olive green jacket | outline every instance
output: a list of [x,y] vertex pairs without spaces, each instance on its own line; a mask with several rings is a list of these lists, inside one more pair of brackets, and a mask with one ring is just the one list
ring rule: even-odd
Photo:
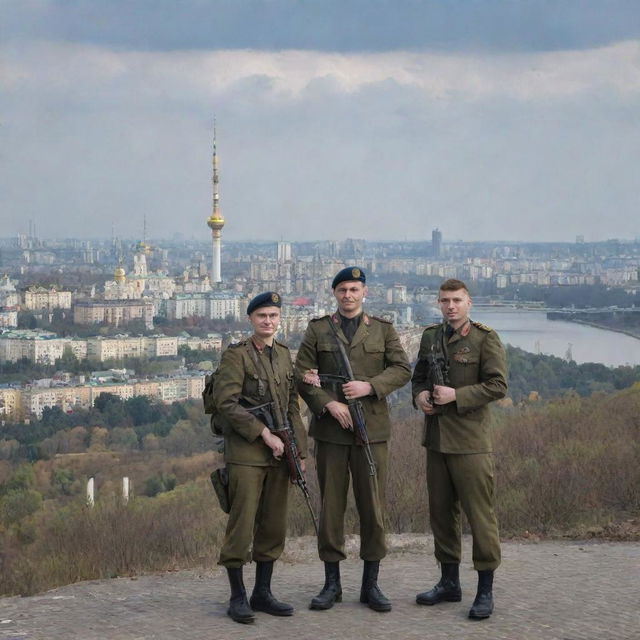
[[314,439],[338,444],[354,444],[354,432],[343,429],[324,407],[329,401],[336,400],[346,403],[340,384],[325,384],[320,388],[302,382],[302,376],[311,369],[317,369],[319,374],[347,375],[340,363],[340,355],[331,323],[335,324],[339,338],[343,343],[356,380],[370,382],[374,394],[360,399],[364,410],[369,440],[374,443],[389,440],[391,425],[386,397],[395,390],[405,385],[410,379],[411,371],[407,356],[393,326],[390,322],[364,314],[350,344],[339,327],[339,314],[330,315],[310,321],[297,356],[295,368],[299,392],[313,414],[309,432]]
[[[274,340],[271,359],[250,339],[229,346],[223,354],[214,382],[213,394],[215,405],[225,438],[225,462],[258,466],[267,466],[280,464],[272,455],[272,450],[265,444],[260,435],[265,426],[260,420],[248,412],[244,407],[260,405],[271,401],[269,378],[277,394],[280,405],[287,415],[295,434],[296,443],[303,459],[307,454],[307,436],[300,414],[298,396],[294,383],[293,368],[289,349],[282,343]],[[254,350],[259,365],[258,370],[250,351]]]
[[[507,390],[507,367],[505,350],[496,332],[484,325],[471,321],[464,325],[445,342],[448,359],[448,385],[456,389],[456,401],[445,405],[437,405],[437,415],[425,416],[425,429],[423,445],[430,449],[444,453],[482,453],[492,451],[490,402],[505,397]],[[412,393],[415,406],[415,398],[422,390],[429,390],[429,365],[425,358],[433,346],[441,342],[445,324],[435,324],[426,328],[423,333],[417,362],[412,378]]]

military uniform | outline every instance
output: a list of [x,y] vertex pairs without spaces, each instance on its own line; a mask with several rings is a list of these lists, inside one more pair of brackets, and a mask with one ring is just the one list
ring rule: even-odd
[[288,471],[285,459],[277,460],[259,435],[266,426],[243,407],[262,405],[271,401],[270,387],[276,388],[280,405],[287,414],[294,431],[301,457],[306,457],[307,445],[306,433],[301,420],[290,353],[284,344],[274,340],[272,348],[262,346],[251,338],[231,346],[224,352],[214,384],[215,404],[225,437],[225,459],[229,473],[229,488],[231,507],[225,538],[221,550],[219,564],[233,568],[240,567],[250,560],[249,552],[253,540],[252,559],[258,562],[272,562],[280,556],[284,547],[289,483]]
[[436,415],[426,415],[423,444],[427,449],[427,480],[431,526],[434,536],[436,559],[444,565],[459,564],[461,559],[460,507],[465,511],[473,534],[473,561],[476,571],[493,570],[500,564],[500,550],[497,522],[494,509],[494,484],[492,451],[490,402],[505,396],[507,388],[507,371],[505,351],[496,332],[482,324],[468,320],[448,337],[446,324],[431,325],[424,330],[417,363],[412,378],[412,391],[414,402],[419,393],[428,389],[429,365],[426,359],[433,346],[437,348],[443,345],[448,363],[448,380],[444,384],[456,389],[456,402],[436,406]]
[[[395,330],[390,322],[363,314],[350,342],[341,329],[340,314],[336,314],[310,321],[299,350],[296,362],[296,375],[300,394],[313,413],[309,432],[316,442],[316,457],[322,502],[320,518],[318,544],[320,558],[325,562],[336,563],[346,558],[344,546],[344,519],[350,475],[353,480],[354,494],[360,517],[361,546],[360,557],[366,561],[378,561],[386,555],[384,524],[384,491],[387,467],[387,446],[391,426],[386,396],[407,383],[411,374],[408,360]],[[355,444],[354,432],[342,428],[336,419],[324,408],[331,400],[347,403],[340,384],[317,387],[304,383],[301,378],[308,370],[317,369],[319,374],[345,375],[332,323],[339,339],[343,343],[356,379],[371,383],[373,394],[359,399],[363,407],[372,453],[377,467],[377,477],[372,483],[363,447]]]

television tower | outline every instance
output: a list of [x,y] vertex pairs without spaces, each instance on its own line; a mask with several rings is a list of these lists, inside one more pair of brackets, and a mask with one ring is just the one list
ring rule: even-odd
[[207,220],[207,224],[210,228],[212,232],[212,252],[211,283],[219,283],[222,281],[221,276],[221,232],[225,222],[224,218],[219,207],[219,196],[218,185],[219,181],[218,168],[218,162],[216,148],[216,126],[214,121],[213,150],[212,162],[213,166],[213,190],[212,211],[211,215]]

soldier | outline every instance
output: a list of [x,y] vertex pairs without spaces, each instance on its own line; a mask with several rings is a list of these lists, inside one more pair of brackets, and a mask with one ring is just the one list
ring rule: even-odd
[[[505,351],[495,331],[468,318],[472,302],[466,286],[461,280],[450,279],[441,284],[438,300],[444,322],[425,327],[412,380],[413,403],[426,414],[423,445],[427,448],[427,482],[431,528],[434,536],[435,556],[441,566],[441,579],[431,590],[418,594],[416,600],[418,604],[433,605],[443,601],[461,601],[459,566],[461,555],[460,508],[466,513],[473,535],[473,564],[478,573],[478,590],[468,617],[477,619],[488,618],[493,610],[492,582],[494,570],[500,565],[500,548],[496,515],[494,509],[494,483],[492,449],[490,433],[491,421],[489,402],[505,397],[507,389],[507,372]],[[437,378],[438,361],[442,362],[445,375],[444,384],[432,384]]]
[[[271,390],[275,390],[279,406],[285,411],[293,428],[301,457],[305,458],[307,448],[306,435],[300,415],[291,357],[287,347],[274,339],[280,320],[281,298],[276,292],[265,292],[253,298],[247,308],[247,313],[254,332],[251,338],[230,346],[224,353],[216,376],[213,390],[217,412],[224,434],[225,444],[224,458],[228,468],[230,511],[225,536],[218,563],[226,567],[231,589],[230,605],[227,613],[235,622],[250,623],[254,621],[253,610],[279,616],[292,616],[293,607],[276,599],[272,594],[270,585],[273,565],[282,553],[285,540],[289,482],[288,469],[283,456],[283,442],[245,408],[274,401]],[[243,580],[242,567],[251,557],[256,563],[256,578],[254,590],[248,603]]]
[[[409,381],[411,371],[407,357],[391,323],[363,313],[363,302],[367,292],[365,273],[356,266],[342,269],[335,277],[331,286],[339,309],[334,315],[312,320],[307,329],[296,360],[296,373],[300,393],[312,412],[310,432],[315,441],[315,454],[322,502],[318,542],[319,555],[325,566],[325,584],[319,594],[311,600],[310,609],[326,610],[342,599],[339,562],[346,558],[344,546],[344,521],[350,477],[353,481],[353,490],[360,519],[360,557],[365,560],[360,601],[376,611],[390,611],[391,604],[378,587],[377,582],[380,561],[386,554],[383,511],[388,456],[387,445],[390,435],[390,420],[386,397]],[[353,421],[347,402],[359,398],[363,408],[375,470],[372,477],[365,448],[357,444],[354,436]],[[348,382],[335,377],[333,384],[323,382],[321,387],[315,375],[347,376],[338,341],[343,345],[355,379]]]

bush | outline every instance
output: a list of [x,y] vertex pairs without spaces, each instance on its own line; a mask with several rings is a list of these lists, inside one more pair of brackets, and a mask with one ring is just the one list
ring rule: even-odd
[[[10,470],[10,462],[0,461],[0,477],[4,482],[0,500],[0,547],[2,551],[1,594],[28,594],[74,581],[215,563],[226,522],[209,483],[208,473],[221,461],[213,452],[170,458],[146,449],[156,436],[145,435],[145,451],[122,454],[98,453],[65,456]],[[605,528],[612,522],[640,516],[640,385],[611,395],[599,393],[585,399],[574,393],[545,404],[494,410],[497,508],[502,536],[529,533],[544,535],[585,534],[589,527]],[[425,471],[425,451],[421,444],[423,418],[404,404],[395,414],[389,461],[386,520],[390,533],[426,531],[428,518]],[[290,495],[289,535],[312,535],[312,523],[300,490],[292,487]],[[206,425],[189,418],[184,408],[174,410],[184,421],[173,436],[175,449],[180,451],[178,433],[189,437],[192,447]],[[149,495],[131,498],[126,505],[119,496],[120,479],[125,475]],[[313,457],[307,461],[307,479],[314,508],[318,514],[319,496]],[[82,489],[88,476],[95,476],[97,489],[95,508],[86,507]],[[358,533],[357,511],[350,495],[345,520],[346,533]],[[56,497],[43,503],[41,494]]]
[[17,594],[28,595],[59,585],[84,580],[121,576],[215,563],[224,530],[225,518],[215,503],[213,492],[203,479],[154,498],[138,497],[125,504],[118,498],[97,500],[93,509],[79,500],[66,507],[41,513],[37,524],[38,536],[28,547],[17,548],[18,538],[5,541],[3,571],[0,575],[0,593],[4,595]]
[[150,477],[145,482],[145,486],[144,495],[152,497],[164,492],[171,491],[176,488],[176,476],[173,474],[160,473]]
[[17,524],[22,520],[32,515],[42,507],[42,495],[33,489],[11,489],[0,499],[0,520],[5,526],[9,526]]

